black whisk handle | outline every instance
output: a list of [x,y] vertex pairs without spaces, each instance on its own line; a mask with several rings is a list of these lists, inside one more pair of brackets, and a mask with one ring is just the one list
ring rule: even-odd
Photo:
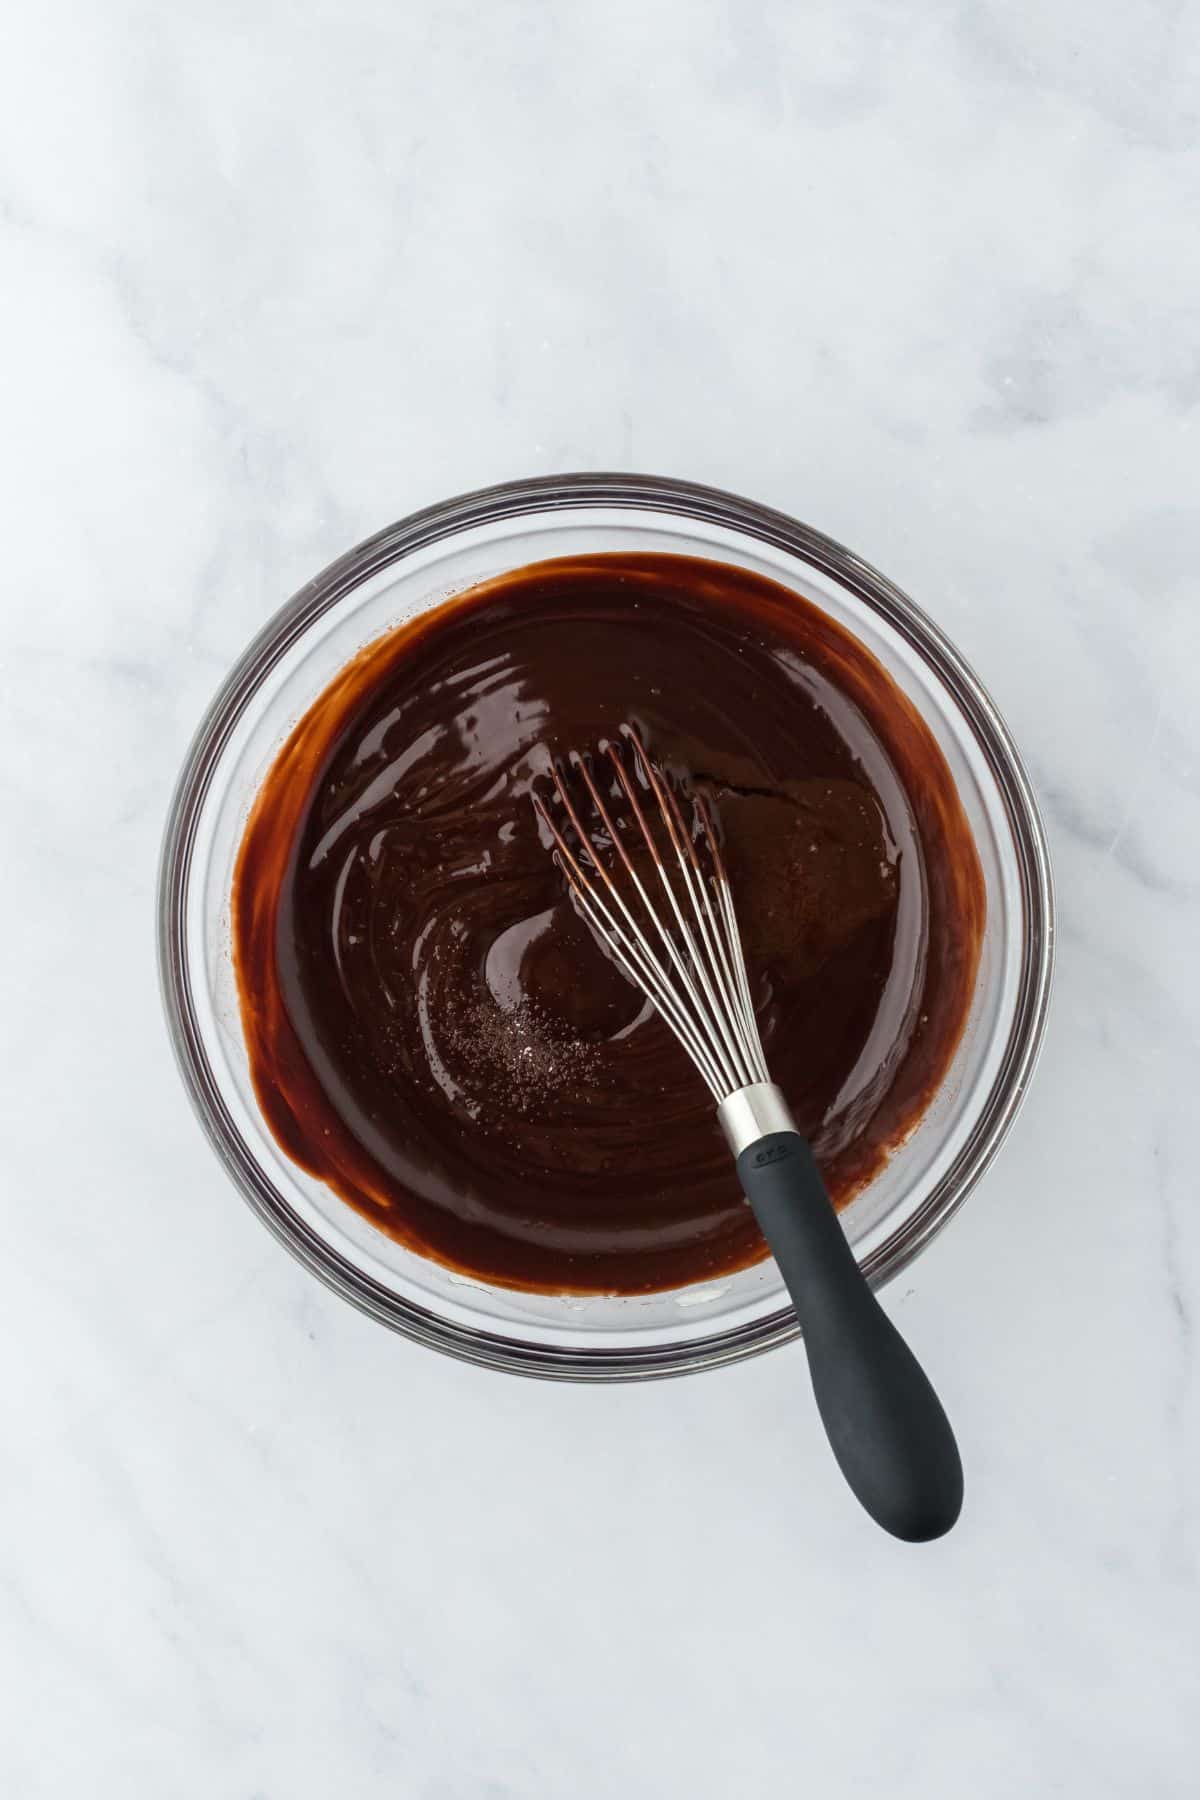
[[963,1495],[963,1470],[953,1431],[929,1379],[871,1291],[846,1240],[807,1142],[795,1132],[785,1131],[758,1138],[737,1157],[737,1169],[744,1190],[789,1289],[804,1336],[814,1394],[829,1442],[848,1484],[873,1520],[900,1539],[916,1542],[934,1539],[949,1531],[959,1517]]

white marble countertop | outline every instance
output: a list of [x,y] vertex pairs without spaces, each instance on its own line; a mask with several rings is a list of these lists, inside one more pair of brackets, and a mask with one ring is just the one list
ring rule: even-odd
[[[0,79],[2,634],[3,1007],[0,1012],[5,1254],[0,1509],[0,1791],[16,1800],[373,1800],[739,1800],[778,1793],[913,1800],[1194,1796],[1197,1782],[1200,1224],[1192,1136],[1200,1106],[1200,503],[1199,7],[1157,4],[700,4],[435,6],[426,0],[158,7],[147,0],[47,0],[10,18]],[[494,479],[580,467],[632,468],[708,480],[783,507],[852,545],[920,599],[969,654],[1006,711],[1041,791],[1055,852],[1062,918],[1057,993],[1041,1072],[1008,1148],[962,1215],[887,1297],[912,1340],[935,1363],[969,1463],[969,1510],[952,1538],[918,1552],[883,1539],[845,1497],[815,1427],[797,1350],[689,1381],[590,1392],[493,1376],[417,1350],[332,1298],[268,1238],[203,1144],[165,1047],[151,950],[155,859],[169,788],[191,731],[223,671],[271,609],[338,551],[416,506]]]

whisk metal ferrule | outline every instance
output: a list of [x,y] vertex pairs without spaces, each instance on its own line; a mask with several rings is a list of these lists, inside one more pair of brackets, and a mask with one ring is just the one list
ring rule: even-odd
[[773,1134],[789,1132],[798,1134],[798,1130],[781,1089],[773,1082],[756,1082],[735,1090],[719,1102],[717,1109],[718,1120],[730,1149],[735,1159],[761,1138]]

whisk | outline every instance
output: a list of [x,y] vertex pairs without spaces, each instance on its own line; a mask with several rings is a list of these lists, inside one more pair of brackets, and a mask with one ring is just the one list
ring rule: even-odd
[[552,773],[555,806],[536,794],[533,801],[579,911],[631,980],[649,997],[708,1085],[743,1188],[787,1285],[804,1337],[815,1398],[830,1445],[849,1485],[869,1514],[888,1531],[908,1541],[927,1541],[949,1531],[962,1508],[963,1476],[957,1445],[942,1406],[921,1367],[874,1297],[843,1234],[810,1147],[797,1128],[781,1089],[769,1080],[729,882],[714,821],[702,795],[676,787],[652,762],[636,729],[626,726],[593,760],[573,751]]

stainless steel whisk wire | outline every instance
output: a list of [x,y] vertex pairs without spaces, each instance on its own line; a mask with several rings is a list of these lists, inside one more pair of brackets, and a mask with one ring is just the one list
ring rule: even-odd
[[626,725],[622,733],[632,747],[637,768],[656,807],[678,870],[674,879],[617,744],[603,747],[670,907],[668,918],[650,897],[586,759],[570,752],[567,766],[579,776],[606,835],[642,905],[662,950],[638,921],[607,866],[593,831],[588,830],[557,765],[552,772],[554,789],[579,846],[578,854],[538,794],[533,805],[551,835],[564,876],[585,918],[652,1001],[695,1064],[718,1103],[737,1090],[769,1079],[754,1009],[730,885],[711,816],[702,796],[691,797],[697,833],[690,832],[672,787],[652,763],[636,730]]

